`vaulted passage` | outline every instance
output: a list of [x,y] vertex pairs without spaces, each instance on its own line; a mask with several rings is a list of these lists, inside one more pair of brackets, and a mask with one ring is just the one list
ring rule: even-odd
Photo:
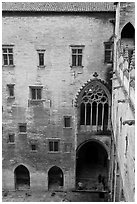
[[57,190],[62,189],[63,185],[63,173],[61,169],[59,167],[55,166],[51,168],[48,173],[48,187],[50,191],[52,189]]
[[89,141],[81,146],[77,151],[77,155],[76,172],[76,187],[80,190],[84,189],[91,190],[99,190],[104,191],[102,190],[107,190],[107,186],[108,168],[108,156],[106,151],[102,145],[97,142],[93,141]]
[[30,188],[30,175],[28,170],[25,166],[21,165],[17,167],[14,172],[15,180],[15,189],[18,190],[24,190]]

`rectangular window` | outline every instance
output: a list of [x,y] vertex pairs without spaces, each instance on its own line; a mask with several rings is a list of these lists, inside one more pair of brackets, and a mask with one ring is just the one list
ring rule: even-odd
[[14,97],[14,84],[8,84],[7,87],[8,85],[9,97]]
[[58,152],[59,150],[59,141],[49,141],[49,151],[52,152]]
[[41,67],[45,67],[44,57],[45,53],[45,50],[41,49],[39,49],[38,51],[37,49],[38,55],[38,66]]
[[10,144],[11,143],[14,143],[15,141],[15,134],[14,133],[10,133],[9,136],[8,140]]
[[71,116],[64,116],[64,127],[71,127]]
[[31,99],[34,100],[38,100],[42,99],[42,87],[31,87]]
[[82,66],[82,61],[83,49],[81,48],[72,48],[72,66]]
[[19,132],[22,133],[26,133],[27,129],[27,128],[26,124],[19,124]]
[[44,53],[39,53],[39,66],[44,66]]
[[114,45],[110,42],[106,42],[105,44],[104,42],[105,50],[105,57],[104,61],[108,63],[112,62],[113,58],[112,60],[112,45]]
[[32,144],[31,147],[32,152],[33,151],[37,150],[36,144]]
[[4,47],[2,48],[3,56],[3,65],[13,65],[13,48],[9,47]]

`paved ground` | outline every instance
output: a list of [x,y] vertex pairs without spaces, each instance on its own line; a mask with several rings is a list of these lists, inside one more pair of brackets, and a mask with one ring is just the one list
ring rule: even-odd
[[33,192],[28,193],[24,191],[18,191],[16,192],[5,192],[3,193],[3,197],[2,201],[5,202],[104,202],[104,198],[100,198],[98,193],[90,193],[68,192]]

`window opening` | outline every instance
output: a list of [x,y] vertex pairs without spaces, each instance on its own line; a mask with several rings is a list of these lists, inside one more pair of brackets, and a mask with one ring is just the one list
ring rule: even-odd
[[13,48],[8,48],[4,47],[3,49],[2,47],[3,55],[3,65],[13,65]]
[[112,42],[106,42],[105,44],[104,42],[105,48],[105,62],[109,62],[107,63],[112,62],[113,58],[112,60],[112,44],[113,46]]
[[71,127],[71,117],[69,116],[65,116],[64,119],[64,126],[67,127]]
[[42,97],[42,88],[38,87],[37,89],[37,87],[33,87],[32,89],[31,87],[31,96],[32,100],[40,100]]
[[35,151],[37,149],[35,144],[32,144],[31,146],[31,150]]
[[59,151],[59,142],[57,141],[49,141],[49,151],[51,152],[55,152]]
[[9,143],[14,143],[15,141],[15,134],[14,133],[10,134],[12,133],[9,134],[9,140],[8,138]]
[[72,48],[72,66],[75,66],[73,67],[78,66],[82,66],[82,62],[83,50],[82,48]]
[[129,24],[126,24],[122,30],[121,34],[121,38],[134,38],[135,36],[135,30],[132,24],[131,23],[127,23]]
[[7,87],[8,85],[9,96],[12,97],[14,96],[14,84],[8,84]]
[[44,66],[44,53],[39,53],[39,66]]
[[19,127],[19,132],[24,133],[25,131],[25,134],[27,129],[26,124],[20,124]]

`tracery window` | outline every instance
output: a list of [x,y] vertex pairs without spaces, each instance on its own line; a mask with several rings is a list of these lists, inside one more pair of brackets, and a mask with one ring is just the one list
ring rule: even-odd
[[108,97],[106,93],[99,84],[93,84],[87,89],[86,89],[82,96],[81,102],[80,105],[80,125],[83,126],[90,126],[91,128],[90,130],[96,131],[103,130],[107,130],[108,128],[109,109],[109,104]]

